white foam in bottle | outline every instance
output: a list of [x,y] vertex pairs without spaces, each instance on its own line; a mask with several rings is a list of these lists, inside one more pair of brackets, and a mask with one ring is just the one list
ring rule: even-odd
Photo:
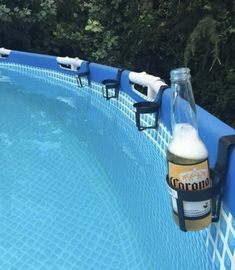
[[198,160],[205,159],[208,157],[208,153],[206,148],[199,137],[197,131],[194,127],[189,124],[182,123],[180,124],[176,124],[174,128],[173,135],[173,139],[170,144],[168,148],[168,151],[177,156],[188,159],[194,159]]

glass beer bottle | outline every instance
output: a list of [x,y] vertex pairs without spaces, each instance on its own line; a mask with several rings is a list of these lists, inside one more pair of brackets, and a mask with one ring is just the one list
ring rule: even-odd
[[[195,190],[199,190],[209,188],[211,185],[209,174],[208,157],[207,149],[199,137],[198,132],[196,109],[190,78],[190,70],[187,68],[179,68],[171,71],[171,87],[173,91],[171,108],[173,137],[167,152],[169,181],[176,189]],[[191,202],[183,201],[185,221],[185,227],[187,231],[194,230],[199,230],[208,226],[211,222],[211,203],[210,199],[205,201]],[[176,198],[171,197],[172,202],[173,216],[177,224],[179,223],[178,216],[177,203]]]

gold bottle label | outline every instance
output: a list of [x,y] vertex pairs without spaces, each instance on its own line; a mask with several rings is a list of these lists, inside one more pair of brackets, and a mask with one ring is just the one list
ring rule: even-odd
[[[169,183],[177,189],[189,190],[200,190],[204,189],[209,188],[211,184],[210,182],[208,165],[208,161],[207,159],[199,163],[191,165],[187,165],[177,164],[170,161],[168,162],[169,170]],[[211,200],[204,200],[206,201],[192,202],[183,201],[184,207],[184,213],[185,217],[193,218],[197,218],[204,217],[210,214],[211,210]],[[172,205],[175,213],[177,213],[177,193],[171,190]]]

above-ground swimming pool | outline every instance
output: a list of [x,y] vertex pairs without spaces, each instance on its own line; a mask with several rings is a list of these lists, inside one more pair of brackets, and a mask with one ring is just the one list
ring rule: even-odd
[[174,223],[171,214],[170,201],[165,182],[166,168],[166,158],[160,146],[149,139],[144,132],[138,132],[129,114],[134,113],[119,104],[131,102],[127,95],[121,94],[119,100],[106,101],[102,97],[101,86],[94,84],[90,87],[78,88],[76,84],[67,82],[60,83],[55,79],[36,74],[32,69],[22,72],[0,68],[0,145],[1,149],[0,162],[0,269],[23,270],[43,269],[54,270],[104,269],[194,270],[214,269],[205,243],[206,231],[187,233],[181,232]]

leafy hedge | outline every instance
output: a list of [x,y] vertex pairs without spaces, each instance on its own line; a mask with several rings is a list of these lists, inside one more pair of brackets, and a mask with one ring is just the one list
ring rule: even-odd
[[77,56],[92,61],[100,62],[105,64],[123,67],[137,71],[146,71],[152,74],[156,74],[168,80],[170,70],[176,67],[186,65],[191,68],[195,98],[197,103],[229,124],[235,127],[235,42],[235,1],[226,0],[222,1],[214,0],[188,0],[184,1],[174,0],[167,1],[133,0],[100,0],[96,1],[88,0],[27,0],[23,1],[17,0],[0,1],[0,24],[1,46],[13,49],[60,55]]

